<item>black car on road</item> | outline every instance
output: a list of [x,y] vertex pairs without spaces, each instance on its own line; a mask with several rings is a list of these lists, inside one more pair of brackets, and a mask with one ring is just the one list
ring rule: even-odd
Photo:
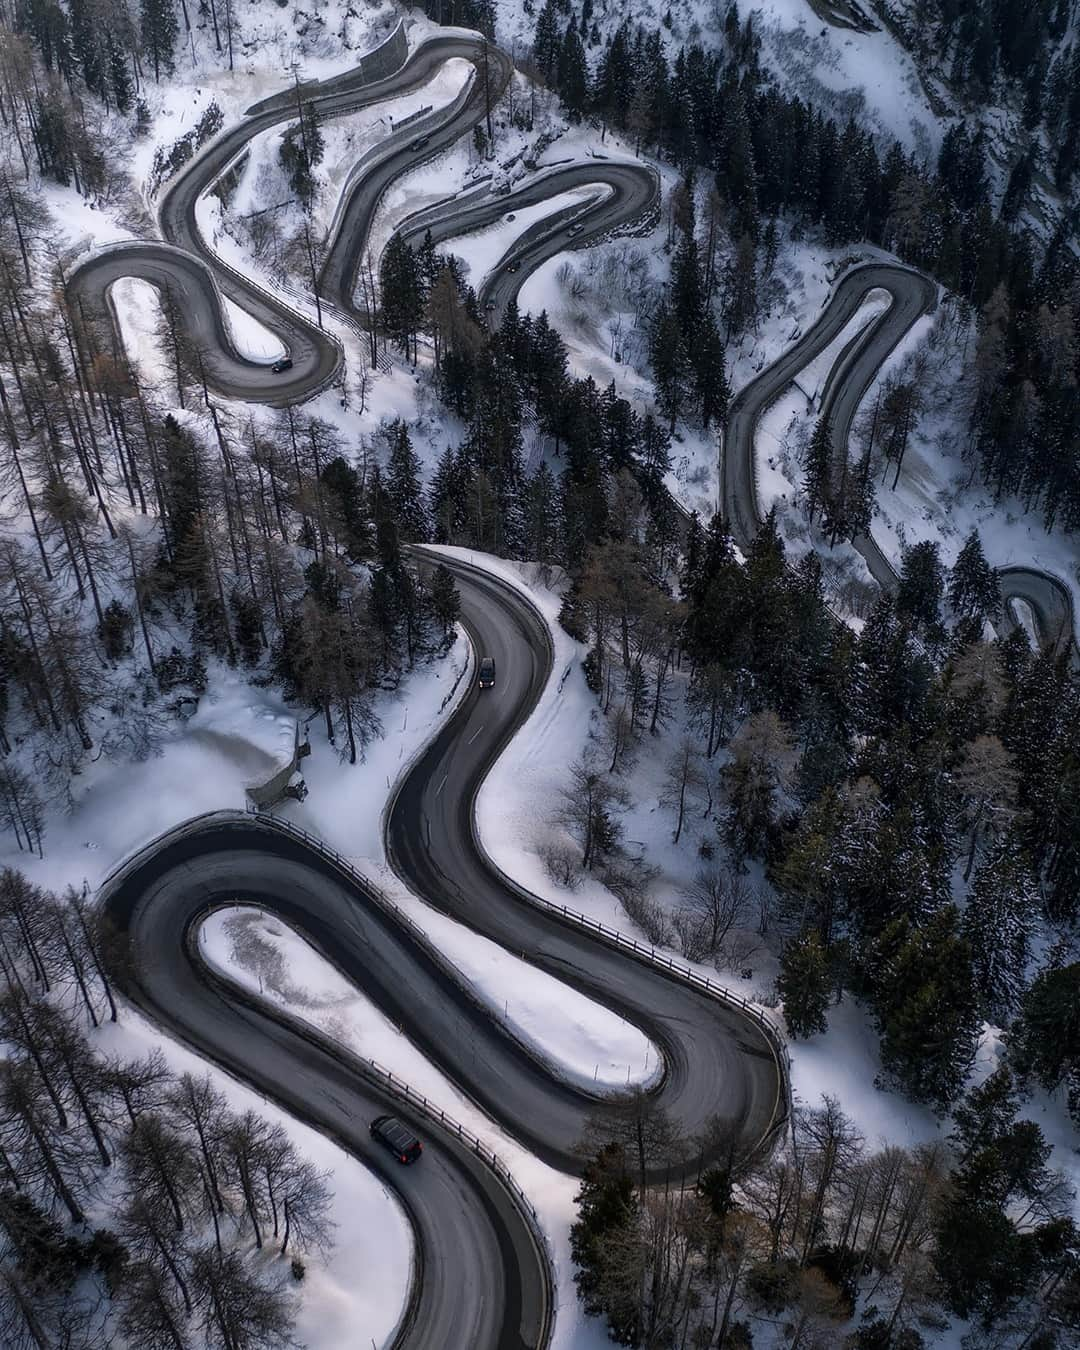
[[415,1162],[422,1155],[423,1145],[406,1127],[401,1121],[391,1115],[384,1115],[377,1118],[371,1123],[370,1130],[372,1137],[382,1144],[403,1164]]
[[478,682],[480,690],[495,687],[495,663],[492,657],[483,657],[479,664],[478,673]]
[[271,367],[272,373],[280,374],[292,369],[294,364],[291,358],[286,356],[274,362]]
[[429,143],[430,138],[425,136],[414,139],[409,145],[409,150],[413,152],[417,152],[426,148]]

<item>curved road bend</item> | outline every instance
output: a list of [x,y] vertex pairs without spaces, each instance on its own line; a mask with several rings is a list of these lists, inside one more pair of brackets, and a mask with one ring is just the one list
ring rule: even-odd
[[[761,521],[756,495],[755,435],[760,419],[796,376],[837,337],[873,289],[884,289],[891,297],[890,306],[850,341],[839,355],[827,379],[819,412],[830,421],[836,455],[846,454],[855,415],[877,373],[916,321],[936,306],[937,286],[929,277],[901,264],[873,262],[854,267],[840,279],[820,317],[799,341],[739,392],[732,404],[726,424],[722,468],[722,512],[736,542],[745,552]],[[1008,602],[1014,598],[1030,604],[1043,645],[1070,646],[1072,660],[1076,663],[1071,598],[1065,583],[1042,570],[1017,566],[1000,569],[1004,613],[1001,627],[1006,633],[1017,625]],[[894,593],[899,578],[875,539],[865,533],[852,541],[880,588]]]
[[[659,204],[659,181],[655,172],[643,164],[618,160],[594,159],[547,170],[504,195],[489,194],[457,204],[440,204],[404,221],[396,231],[412,248],[418,246],[429,231],[435,243],[489,227],[513,212],[517,212],[576,188],[597,187],[596,199],[565,205],[527,227],[497,259],[492,259],[478,290],[478,299],[491,327],[498,327],[511,300],[516,300],[525,281],[543,263],[562,252],[586,248],[640,220]],[[572,238],[566,231],[570,225],[581,227]]]
[[[120,969],[121,986],[151,1018],[294,1113],[329,1132],[380,1173],[399,1194],[413,1227],[422,1266],[414,1282],[415,1307],[403,1346],[510,1347],[541,1344],[549,1274],[521,1214],[493,1177],[456,1140],[280,1014],[253,1003],[208,973],[191,938],[210,904],[256,903],[295,927],[330,958],[432,1061],[501,1126],[551,1165],[571,1173],[581,1168],[575,1149],[588,1117],[612,1107],[568,1082],[488,1015],[452,967],[375,896],[301,841],[240,816],[199,822],[136,857],[104,893],[105,910],[129,941],[131,960]],[[470,690],[430,748],[405,778],[388,814],[387,846],[398,873],[433,905],[640,1026],[664,1052],[665,1073],[652,1092],[689,1140],[720,1121],[747,1150],[760,1144],[786,1110],[782,1074],[767,1036],[748,1018],[677,978],[601,942],[587,931],[537,908],[487,863],[476,838],[472,813],[476,793],[490,767],[533,708],[552,670],[548,629],[529,603],[509,586],[455,560],[465,624],[479,652],[495,655],[500,679],[494,691]],[[366,1126],[383,1109],[400,1114],[432,1143],[419,1167],[399,1170],[371,1145]],[[692,1147],[687,1169],[713,1155]]]
[[[783,1081],[765,1033],[740,1012],[603,942],[578,925],[536,905],[528,893],[506,881],[482,850],[475,822],[475,798],[492,765],[535,706],[551,673],[552,652],[546,623],[520,592],[478,568],[438,555],[455,574],[462,600],[462,620],[478,656],[494,656],[498,677],[494,690],[481,691],[474,685],[398,789],[386,819],[387,855],[400,878],[428,903],[638,1026],[662,1050],[666,1071],[652,1094],[688,1141],[719,1121],[746,1151],[758,1145],[784,1111]],[[470,1089],[484,1107],[542,1159],[564,1170],[577,1171],[580,1163],[573,1150],[591,1113],[603,1114],[596,1100],[547,1076],[547,1087],[534,1077],[482,1082]],[[516,1125],[506,1122],[509,1111],[518,1116]]]
[[[105,911],[126,938],[131,960],[115,972],[124,991],[153,1022],[241,1079],[298,1118],[328,1133],[394,1190],[412,1230],[414,1258],[407,1313],[393,1343],[395,1347],[494,1350],[531,1350],[546,1343],[550,1314],[550,1270],[520,1210],[486,1164],[464,1143],[311,1031],[212,976],[198,955],[194,934],[209,905],[257,903],[303,932],[392,1015],[441,1026],[439,1002],[402,1004],[416,989],[409,958],[394,960],[394,934],[342,873],[302,842],[244,816],[223,816],[166,838],[149,856],[137,859],[104,894]],[[428,1145],[420,1165],[401,1167],[369,1137],[369,1121],[385,1111],[403,1118]]]
[[[288,90],[255,106],[242,121],[215,138],[165,186],[157,209],[161,230],[171,249],[149,241],[105,247],[78,265],[68,277],[67,290],[74,306],[90,320],[110,324],[117,341],[114,316],[108,301],[109,288],[122,276],[139,277],[159,287],[168,282],[184,322],[200,343],[208,383],[225,396],[280,405],[301,401],[333,377],[343,359],[339,345],[305,317],[221,261],[203,238],[196,220],[196,201],[238,158],[254,135],[296,118],[296,108]],[[383,190],[393,179],[467,132],[484,113],[482,80],[474,77],[466,106],[444,108],[388,138],[355,183],[326,269],[329,298],[336,299],[337,259],[358,261],[363,243],[350,236],[353,211],[371,215]],[[420,44],[398,71],[383,79],[366,83],[361,69],[305,88],[303,101],[313,103],[322,117],[333,117],[409,93],[429,81],[447,60],[457,57],[471,62],[478,70],[483,64],[483,39],[462,33],[433,36]],[[268,363],[249,360],[237,351],[221,311],[219,291],[244,308],[279,338],[295,363],[286,375],[273,375]],[[489,63],[492,98],[500,93],[513,68],[507,56],[490,46]],[[407,146],[421,134],[431,135],[431,146],[419,156]],[[176,248],[189,255],[181,264]],[[348,278],[341,272],[342,293]]]

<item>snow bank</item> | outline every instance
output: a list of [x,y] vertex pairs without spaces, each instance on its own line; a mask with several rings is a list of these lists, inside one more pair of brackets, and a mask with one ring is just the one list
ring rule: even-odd
[[[305,1258],[306,1274],[300,1286],[288,1281],[288,1289],[300,1296],[296,1326],[297,1340],[309,1350],[339,1350],[343,1345],[388,1345],[405,1308],[414,1262],[412,1232],[394,1193],[358,1161],[318,1131],[299,1122],[254,1091],[169,1038],[131,1008],[125,1007],[121,1023],[106,1024],[92,1035],[99,1052],[135,1059],[159,1049],[174,1073],[190,1072],[198,1077],[208,1071],[233,1111],[253,1110],[270,1122],[282,1126],[302,1157],[330,1173],[334,1251],[328,1260],[313,1254]],[[255,1258],[277,1265],[287,1278],[290,1258],[278,1258],[267,1252]]]
[[[659,1077],[660,1057],[641,1033],[602,1007],[443,916],[425,910],[422,919],[430,937],[511,1030],[560,1075],[591,1090],[617,1089]],[[221,972],[336,1035],[347,1029],[350,1044],[358,1052],[387,1064],[377,1028],[383,1023],[368,1000],[294,929],[259,910],[240,906],[216,911],[200,929],[200,946],[208,962]]]
[[464,263],[466,276],[475,288],[512,247],[529,226],[545,220],[563,210],[600,201],[611,194],[611,188],[604,184],[586,186],[552,196],[545,201],[504,215],[500,221],[484,229],[445,240],[436,248],[439,254],[453,254]]
[[[424,1057],[408,1039],[286,925],[250,908],[238,907],[212,915],[200,932],[200,947],[206,959],[228,979],[314,1025],[342,1046],[392,1067],[395,1073],[475,1133],[504,1160],[535,1207],[554,1254],[558,1311],[552,1346],[557,1350],[598,1350],[609,1344],[602,1323],[585,1317],[576,1298],[569,1252],[569,1225],[577,1215],[573,1200],[579,1182],[539,1162],[500,1130]],[[389,1261],[376,1264],[391,1306],[402,1291],[403,1264],[391,1274]],[[326,1334],[308,1344],[332,1350],[357,1339],[354,1327],[351,1335],[335,1340]],[[368,1232],[381,1228],[383,1211],[368,1205]],[[274,952],[281,954],[284,973],[273,956]],[[369,1334],[365,1326],[360,1342]]]

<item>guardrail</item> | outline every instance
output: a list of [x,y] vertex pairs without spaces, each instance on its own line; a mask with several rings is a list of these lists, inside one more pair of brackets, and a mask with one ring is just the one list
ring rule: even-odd
[[[462,1141],[492,1172],[522,1216],[543,1260],[547,1281],[541,1347],[549,1343],[554,1323],[554,1252],[535,1206],[500,1156],[465,1125],[387,1067],[331,1040],[326,1034],[288,1009],[274,1007],[273,1015],[295,1028],[302,1037],[323,1047],[337,1059],[372,1077]],[[255,821],[261,826],[298,839],[341,870],[351,881],[404,924],[444,968],[450,968],[417,924],[325,841],[289,822],[258,812],[214,811],[200,814],[161,837],[138,847],[113,867],[97,889],[99,898],[139,861],[167,841],[191,835],[216,820],[224,825]],[[195,916],[184,937],[189,949],[215,982],[248,1003],[266,1009],[266,1002],[208,964],[198,951],[195,929],[216,906],[207,904]],[[498,1022],[493,1009],[480,1004],[489,1017]],[[333,958],[326,952],[323,956],[333,965]],[[465,985],[469,998],[476,997]]]
[[[374,1072],[385,1080],[388,1087],[422,1110],[470,1146],[471,1151],[491,1169],[523,1213],[534,1237],[546,1258],[549,1271],[554,1272],[554,1254],[536,1208],[499,1155],[470,1130],[389,1069],[368,1058],[367,1063]],[[550,1305],[545,1343],[550,1339],[552,1318]]]
[[[757,1005],[721,984],[662,954],[615,929],[565,906],[557,905],[521,888],[491,860],[474,831],[474,837],[485,861],[502,883],[520,898],[565,923],[586,930],[610,946],[626,953],[668,977],[688,983],[700,992],[749,1018],[762,1031],[777,1061],[783,1109],[774,1113],[774,1121],[751,1153],[766,1149],[791,1116],[790,1057],[780,1027]],[[404,925],[430,958],[454,979],[477,1009],[493,1021],[508,1027],[492,1005],[474,993],[455,966],[448,962],[423,929],[403,910],[326,841],[291,822],[265,813],[255,813],[252,818],[271,830],[277,830],[297,838],[339,868],[352,883],[359,886]],[[558,1075],[558,1067],[515,1036],[523,1051]]]
[[[470,808],[470,828],[474,845],[488,867],[504,886],[524,902],[547,912],[565,923],[584,928],[609,945],[626,952],[671,978],[684,980],[708,996],[747,1015],[761,1030],[775,1058],[778,1074],[778,1096],[772,1124],[755,1147],[751,1149],[747,1159],[770,1149],[776,1136],[790,1118],[792,1110],[790,1057],[781,1028],[764,1014],[761,1008],[718,982],[714,984],[691,968],[657,952],[655,946],[647,946],[579,912],[543,899],[522,887],[501,869],[485,848],[477,826],[475,802],[482,783],[475,789]],[[530,595],[505,580],[461,559],[455,558],[447,560],[466,572],[477,572],[513,593],[519,602],[530,610],[539,629],[544,635],[553,664],[554,650],[548,623]]]

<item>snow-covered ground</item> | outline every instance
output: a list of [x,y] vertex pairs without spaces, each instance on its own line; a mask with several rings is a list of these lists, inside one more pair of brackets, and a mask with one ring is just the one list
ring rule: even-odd
[[[119,1024],[106,1024],[94,1033],[94,1044],[101,1052],[132,1060],[160,1050],[173,1073],[211,1074],[216,1088],[224,1094],[232,1111],[253,1110],[272,1124],[281,1124],[301,1156],[330,1174],[328,1183],[333,1199],[331,1213],[333,1250],[328,1259],[312,1252],[305,1259],[306,1272],[302,1285],[288,1284],[299,1297],[295,1327],[298,1342],[309,1350],[337,1350],[346,1345],[388,1345],[404,1309],[413,1257],[411,1230],[395,1196],[375,1175],[320,1132],[301,1123],[236,1079],[205,1062],[182,1045],[162,1035],[159,1029],[126,1006]],[[251,1253],[251,1259],[276,1264],[286,1276],[290,1265],[269,1247],[262,1253]]]
[[[554,676],[529,720],[489,774],[477,798],[478,829],[486,851],[503,871],[538,895],[640,939],[641,935],[615,896],[593,877],[586,877],[571,894],[557,886],[547,874],[538,850],[561,833],[552,822],[574,758],[598,732],[601,720],[596,701],[585,685],[581,662],[586,650],[557,625],[560,597],[537,580],[534,567],[490,558],[465,550],[445,549],[483,564],[528,594],[550,624],[555,651]],[[927,1110],[876,1084],[882,1070],[877,1037],[867,1013],[850,997],[828,1011],[828,1033],[788,1044],[795,1101],[816,1107],[824,1093],[837,1097],[871,1147],[892,1144],[903,1146],[945,1137],[950,1127]],[[719,846],[714,825],[689,812],[679,846],[673,843],[674,811],[659,804],[666,763],[679,735],[677,727],[647,742],[623,784],[631,790],[633,803],[624,817],[626,845],[660,870],[651,891],[669,914],[679,907],[681,891],[700,867],[698,845],[703,839]],[[751,920],[748,930],[738,935],[732,969],[679,960],[744,997],[756,998],[767,1013],[779,964],[766,941],[756,937]],[[1063,1101],[1036,1092],[1020,1113],[1039,1122],[1053,1146],[1052,1161],[1080,1191],[1080,1156]],[[1002,1049],[997,1034],[986,1028],[973,1080],[977,1081],[993,1070]],[[767,885],[757,868],[748,877],[751,889]],[[753,969],[749,985],[737,972],[746,965]]]
[[[659,1074],[662,1061],[643,1035],[621,1019],[494,944],[425,909],[419,914],[430,939],[492,1008],[493,1013],[558,1074],[592,1091],[623,1089],[631,1083],[645,1084]],[[204,924],[200,938],[201,949],[213,965],[283,1005],[297,1007],[327,1034],[346,1036],[355,1052],[389,1065],[396,1062],[386,1054],[396,1046],[380,1034],[392,1026],[365,998],[295,931],[260,911],[238,907],[216,911]]]
[[[1031,566],[1059,577],[1072,591],[1074,606],[1080,607],[1080,551],[1075,537],[1059,527],[1047,533],[1039,513],[1027,511],[1016,497],[997,500],[982,480],[978,465],[964,458],[969,439],[971,366],[976,340],[972,322],[947,298],[934,315],[920,319],[882,368],[868,390],[853,430],[852,459],[858,459],[865,445],[870,412],[886,380],[915,378],[923,399],[894,489],[895,468],[877,463],[875,516],[870,533],[897,570],[905,548],[926,540],[938,542],[943,563],[951,566],[970,531],[977,528],[988,561],[998,567]],[[844,344],[839,338],[806,369],[762,418],[755,443],[757,492],[761,511],[777,506],[786,543],[793,557],[817,548],[832,587],[865,586],[871,600],[878,593],[860,556],[844,542],[831,549],[818,531],[808,530],[803,502],[803,473],[800,461],[816,417],[816,404],[832,361]],[[850,336],[858,320],[880,311],[878,302],[871,298],[845,331]],[[1021,624],[1032,617],[1019,614]]]
[[[983,481],[977,464],[962,458],[967,445],[972,361],[975,348],[975,331],[950,301],[935,320],[923,319],[883,371],[878,380],[894,375],[909,376],[914,360],[925,362],[923,406],[905,454],[897,489],[893,490],[894,470],[881,475],[877,492],[877,509],[872,534],[894,565],[898,565],[903,548],[928,539],[938,540],[943,561],[951,565],[972,528],[978,529],[986,557],[994,566],[1036,566],[1058,577],[1071,589],[1074,607],[1080,606],[1080,547],[1075,536],[1058,527],[1048,533],[1038,512],[1027,511],[1015,496],[996,500]],[[877,385],[869,389],[864,407],[871,407]]]
[[[173,826],[198,814],[221,809],[245,810],[246,786],[291,753],[296,715],[270,691],[259,689],[223,665],[211,665],[207,691],[187,722],[173,718],[147,729],[146,757],[133,760],[131,746],[122,743],[117,759],[102,755],[73,780],[70,812],[49,811],[43,860],[17,851],[8,835],[0,842],[0,865],[20,868],[33,883],[62,892],[67,885],[94,890],[116,863]],[[297,1333],[310,1350],[335,1350],[360,1335],[361,1343],[383,1344],[393,1332],[407,1292],[411,1238],[392,1195],[358,1163],[322,1135],[298,1123],[219,1070],[211,1068],[215,1081],[239,1110],[251,1106],[284,1125],[303,1156],[331,1171],[337,1246],[329,1264],[313,1256],[303,1285]],[[312,726],[313,752],[303,768],[314,789],[348,797],[361,824],[373,813],[376,832],[386,776],[400,762],[394,734],[389,730],[368,764],[350,769],[323,740],[318,723]],[[202,1072],[207,1066],[126,1007],[119,1024],[92,1033],[101,1051],[133,1058],[160,1047],[175,1071]],[[465,660],[463,644],[445,664],[419,668],[398,699],[379,709],[388,728],[399,725],[403,706],[425,704],[429,720],[416,719],[416,742],[429,736],[445,691]],[[566,1195],[565,1210],[569,1215],[572,1195]],[[107,729],[93,728],[99,738]]]
[[824,23],[805,0],[738,0],[739,14],[754,13],[762,35],[764,60],[789,95],[798,95],[844,124],[849,116],[878,133],[897,137],[908,151],[925,160],[936,161],[944,129],[943,119],[934,111],[912,58],[886,29],[865,33]]
[[610,189],[600,184],[553,195],[542,203],[517,210],[494,224],[484,229],[450,239],[439,245],[436,251],[442,254],[453,254],[463,262],[466,277],[476,288],[492,268],[513,246],[527,228],[563,210],[595,203],[609,195]]
[[[204,927],[199,939],[205,956],[228,978],[309,1022],[350,1050],[379,1061],[476,1134],[501,1157],[536,1208],[554,1256],[557,1294],[557,1315],[552,1345],[558,1350],[598,1350],[609,1343],[600,1323],[583,1315],[573,1284],[567,1232],[575,1214],[573,1201],[578,1181],[541,1163],[490,1123],[489,1119],[432,1066],[393,1023],[389,1021],[288,927],[256,911],[239,909],[219,911]],[[408,1266],[403,1262],[392,1268],[381,1260],[376,1268],[383,1281],[380,1325],[394,1325],[388,1311],[400,1307],[406,1292]],[[387,1220],[392,1251],[399,1219],[390,1206],[378,1206],[367,1203],[373,1227]],[[329,1349],[342,1343],[326,1337],[320,1342]],[[274,953],[280,956],[284,971],[279,966]]]

